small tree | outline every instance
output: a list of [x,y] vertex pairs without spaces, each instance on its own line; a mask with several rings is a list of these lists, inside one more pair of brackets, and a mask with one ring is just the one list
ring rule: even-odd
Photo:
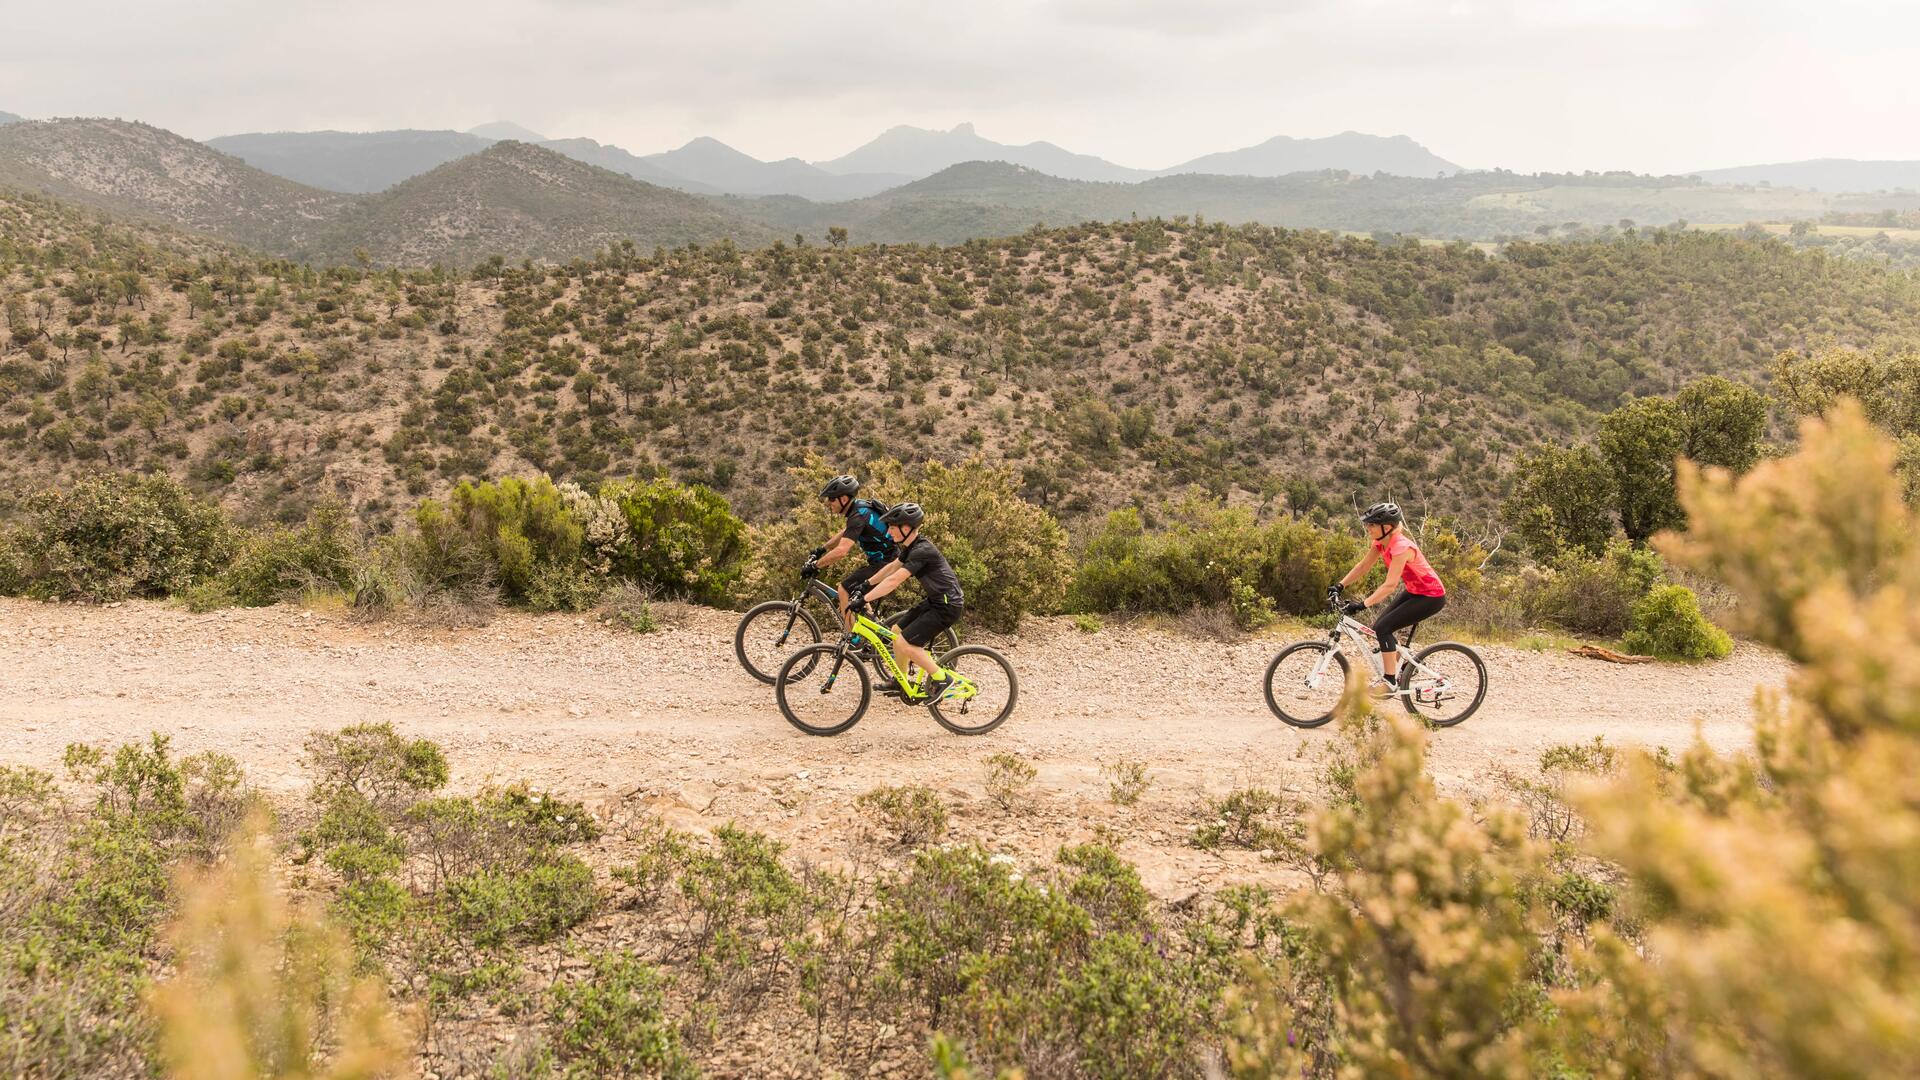
[[1685,418],[1680,406],[1670,399],[1649,397],[1633,400],[1602,419],[1598,439],[1599,449],[1612,474],[1621,527],[1631,542],[1642,545],[1657,532],[1681,525],[1685,520],[1675,493],[1675,463],[1686,447]]
[[1514,490],[1501,510],[1506,521],[1513,527],[1528,551],[1540,558],[1549,558],[1565,550],[1575,549],[1596,555],[1603,551],[1613,531],[1612,508],[1616,496],[1613,474],[1605,461],[1589,447],[1550,447],[1521,460],[1514,472]]

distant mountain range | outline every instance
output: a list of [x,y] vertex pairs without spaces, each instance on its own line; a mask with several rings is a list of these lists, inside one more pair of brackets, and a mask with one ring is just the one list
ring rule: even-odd
[[506,121],[494,121],[468,130],[466,133],[492,141],[510,140],[538,144],[548,141],[548,137],[518,124]]
[[23,122],[26,118],[8,112],[0,111],[0,126],[15,123]]
[[766,226],[737,217],[699,196],[642,182],[529,143],[504,140],[479,153],[456,160],[350,206],[335,229],[309,255],[337,262],[363,252],[378,265],[472,264],[492,255],[565,261],[628,241],[649,254],[655,246],[675,247],[730,238],[745,246],[763,246],[775,236]]
[[1202,173],[1233,176],[1275,177],[1294,173],[1336,170],[1362,175],[1384,174],[1411,177],[1436,177],[1460,173],[1461,167],[1434,154],[1407,136],[1380,137],[1350,131],[1324,138],[1302,140],[1279,135],[1258,145],[1235,151],[1207,155],[1163,171],[1159,175]]
[[906,126],[894,127],[868,143],[843,156],[819,163],[822,169],[833,174],[874,173],[902,174],[917,180],[954,165],[971,161],[1002,161],[1066,179],[1128,182],[1154,175],[1149,171],[1123,167],[1093,156],[1077,154],[1045,141],[1017,146],[999,143],[979,136],[971,123],[963,123],[945,132]]
[[1695,174],[1713,184],[1763,184],[1826,192],[1864,192],[1906,190],[1920,190],[1920,161],[1859,160],[1827,158],[1777,164],[1745,166],[1701,171]]
[[[729,240],[746,246],[846,229],[855,243],[948,243],[1017,233],[1039,224],[1198,216],[1214,221],[1480,241],[1682,220],[1723,227],[1920,209],[1920,193],[1844,194],[1621,173],[1520,175],[1504,171],[1456,172],[1434,178],[1334,169],[1271,176],[1226,174],[1225,170],[1283,167],[1316,160],[1329,142],[1393,153],[1410,168],[1441,162],[1408,140],[1337,136],[1330,140],[1279,140],[1209,158],[1157,175],[1127,181],[1070,179],[1001,160],[961,162],[900,184],[906,173],[828,171],[886,165],[920,167],[935,157],[907,160],[901,148],[977,145],[971,131],[936,132],[934,141],[888,133],[880,150],[816,165],[793,159],[764,163],[709,139],[646,158],[589,140],[496,141],[475,132],[295,133],[230,137],[207,146],[148,125],[113,120],[69,119],[0,125],[0,185],[301,260],[337,262],[366,258],[379,265],[470,264],[490,256],[563,261],[624,241],[642,249]],[[227,148],[336,189],[279,175],[222,150]],[[1044,154],[1066,152],[1031,144],[1007,149]]]
[[968,123],[943,131],[901,126],[838,158],[811,164],[797,158],[764,162],[710,137],[699,137],[674,150],[644,156],[587,138],[550,139],[514,123],[496,122],[464,131],[256,133],[218,137],[207,143],[268,172],[309,185],[346,193],[374,193],[504,138],[539,145],[636,179],[699,194],[801,197],[818,203],[862,199],[970,161],[1001,161],[1065,179],[1099,182],[1136,182],[1164,175],[1198,172],[1259,176],[1334,169],[1365,175],[1438,176],[1461,171],[1404,135],[1388,138],[1348,132],[1322,139],[1277,137],[1253,147],[1208,156],[1160,171],[1129,168],[1045,142],[1011,145],[985,139]]
[[307,185],[342,193],[371,193],[381,191],[447,163],[486,149],[494,140],[469,133],[452,131],[395,130],[367,133],[328,131],[242,134],[211,139],[205,144],[269,173]]
[[382,265],[469,264],[487,256],[567,260],[625,240],[644,249],[734,239],[747,246],[767,243],[773,236],[768,226],[736,216],[708,199],[632,179],[529,143],[495,142],[374,195],[329,192],[274,175],[213,148],[147,125],[100,118],[14,123],[0,128],[0,186],[39,193],[122,215],[172,225],[286,257],[341,262],[363,254]]

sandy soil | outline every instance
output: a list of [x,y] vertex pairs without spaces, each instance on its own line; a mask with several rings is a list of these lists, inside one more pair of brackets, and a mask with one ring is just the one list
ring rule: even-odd
[[[1035,620],[1014,640],[969,635],[1003,648],[1023,678],[1020,709],[1000,730],[979,739],[948,735],[923,711],[880,698],[859,726],[837,738],[806,737],[782,721],[769,689],[739,670],[730,647],[735,615],[702,609],[679,610],[667,631],[634,636],[585,617],[505,613],[486,628],[450,630],[356,623],[336,614],[285,607],[195,615],[167,605],[138,603],[95,608],[0,600],[0,654],[5,660],[0,717],[0,761],[54,768],[68,742],[113,743],[162,731],[182,753],[218,748],[239,758],[254,782],[293,801],[306,783],[300,747],[308,731],[379,719],[446,747],[457,787],[522,779],[601,806],[645,800],[671,809],[686,826],[734,819],[790,840],[798,849],[831,852],[854,797],[882,783],[929,783],[957,808],[956,831],[1038,854],[1118,821],[1157,892],[1182,892],[1233,868],[1185,843],[1204,796],[1250,783],[1305,792],[1332,729],[1296,731],[1266,710],[1258,686],[1277,641],[1221,645],[1138,627],[1081,635],[1063,620]],[[1757,686],[1783,684],[1789,664],[1765,650],[1743,644],[1729,660],[1698,666],[1616,666],[1569,656],[1484,647],[1492,680],[1488,704],[1464,725],[1432,736],[1432,770],[1444,788],[1471,793],[1498,767],[1529,769],[1545,746],[1605,735],[1610,742],[1681,747],[1698,731],[1716,748],[1735,751],[1750,744],[1750,701]],[[1040,769],[1029,812],[1008,816],[985,802],[983,758],[1007,750],[1029,757]],[[1108,803],[1099,763],[1121,756],[1145,760],[1155,773],[1143,806],[1123,813]]]

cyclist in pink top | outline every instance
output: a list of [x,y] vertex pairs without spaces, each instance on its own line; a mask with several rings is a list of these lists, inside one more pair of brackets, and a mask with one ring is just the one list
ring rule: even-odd
[[1373,628],[1381,653],[1386,682],[1371,691],[1377,699],[1393,695],[1399,663],[1398,631],[1438,614],[1444,606],[1446,590],[1415,542],[1403,532],[1404,518],[1398,505],[1387,501],[1368,508],[1361,516],[1372,545],[1359,562],[1334,587],[1335,593],[1362,579],[1377,561],[1387,566],[1385,581],[1363,601],[1347,601],[1342,610],[1351,615],[1393,597],[1374,621]]

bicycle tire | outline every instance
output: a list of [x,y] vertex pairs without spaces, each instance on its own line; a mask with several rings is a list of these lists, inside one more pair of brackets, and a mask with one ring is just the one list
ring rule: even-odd
[[1420,717],[1431,726],[1443,728],[1458,725],[1474,714],[1484,701],[1488,683],[1486,666],[1481,656],[1470,646],[1454,642],[1438,642],[1423,649],[1413,657],[1414,663],[1422,663],[1439,652],[1463,654],[1471,663],[1479,684],[1465,710],[1456,715],[1443,719],[1428,711],[1424,711],[1416,701],[1411,689],[1414,668],[1403,665],[1398,682],[1401,699],[1409,713]]
[[[828,643],[805,646],[787,659],[775,681],[776,701],[785,719],[797,729],[809,735],[832,736],[848,730],[862,718],[870,706],[873,692],[871,678],[864,664],[850,654],[839,658],[840,645]],[[811,673],[817,664],[838,663],[837,673],[830,670],[831,677],[837,679],[846,677],[850,671],[857,680],[859,688],[857,703],[850,716],[843,720],[829,725],[816,725],[801,719],[790,702],[788,690],[796,678]]]
[[[768,672],[761,669],[748,657],[747,646],[750,626],[757,619],[775,611],[782,617],[795,610],[792,601],[766,601],[749,609],[737,625],[734,641],[736,657],[744,669],[760,681],[770,685],[775,682],[779,670]],[[822,638],[818,623],[802,606],[797,610],[796,627],[804,624],[807,639],[796,644],[800,646],[821,642]]]
[[[1270,710],[1281,720],[1291,726],[1303,729],[1317,728],[1330,721],[1337,710],[1338,702],[1346,687],[1349,671],[1349,665],[1345,655],[1324,641],[1306,641],[1293,644],[1284,649],[1270,662],[1263,680],[1264,695]],[[1333,702],[1323,714],[1295,716],[1282,707],[1275,694],[1274,677],[1288,657],[1301,652],[1331,653],[1339,675],[1333,691]],[[1329,671],[1327,675],[1332,676],[1335,672]]]
[[[1018,701],[1019,693],[1018,677],[1012,665],[1003,654],[989,647],[976,645],[956,648],[940,655],[937,660],[943,668],[953,668],[965,674],[964,659],[970,656],[981,656],[1004,672],[1007,689],[1006,699],[995,716],[983,723],[962,723],[950,718],[940,702],[929,703],[929,708],[937,722],[949,731],[959,735],[983,735],[1000,726],[1012,713]],[[966,702],[957,707],[952,703],[943,703],[959,717],[968,715],[965,709],[972,702]]]
[[[946,627],[925,648],[936,656],[959,647],[961,643],[953,627]],[[898,625],[911,608],[904,608],[881,619],[882,624],[897,631]]]

